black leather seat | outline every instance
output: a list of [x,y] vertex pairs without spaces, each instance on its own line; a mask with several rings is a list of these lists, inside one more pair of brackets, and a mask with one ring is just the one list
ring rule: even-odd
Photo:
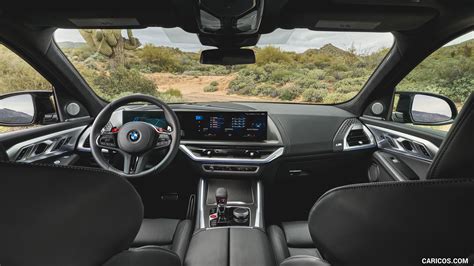
[[474,218],[470,213],[474,200],[474,126],[474,92],[470,96],[441,146],[430,168],[426,181],[396,182],[361,184],[339,187],[324,194],[315,204],[309,215],[309,223],[299,222],[284,223],[281,228],[277,226],[269,226],[268,231],[277,260],[281,266],[305,265],[309,266],[328,265],[326,261],[321,260],[321,255],[316,249],[316,255],[309,254],[312,249],[304,249],[317,246],[331,264],[344,265],[419,265],[422,257],[453,257],[466,258],[474,253],[474,249],[470,240],[474,234],[473,224]]
[[[474,254],[472,243],[474,218],[471,214],[474,201],[474,165],[472,159],[474,155],[474,94],[471,94],[440,148],[431,166],[426,180],[418,181],[359,184],[340,187],[327,192],[317,201],[310,213],[308,226],[311,237],[318,248],[329,263],[337,265],[419,265],[422,258],[466,258]],[[294,256],[283,261],[282,266],[301,265],[323,265],[321,261],[307,256]],[[280,250],[279,254],[285,254],[284,249],[278,249],[278,244],[275,253]],[[271,237],[273,243],[281,242],[275,237]],[[271,231],[278,231],[272,227]]]
[[293,222],[283,222],[280,226],[276,225],[269,226],[267,229],[267,233],[270,239],[274,251],[275,259],[278,265],[288,258],[295,256],[309,256],[321,259],[321,255],[313,243],[309,230],[307,221],[295,221]]
[[129,250],[130,246],[138,232],[143,219],[143,207],[140,197],[130,183],[121,177],[102,170],[74,167],[45,166],[29,164],[0,163],[0,208],[2,215],[0,226],[0,263],[4,265],[27,266],[31,265],[42,266],[85,266],[92,265],[123,266],[138,265],[142,266],[155,265],[181,266],[180,257],[171,250],[150,246]]
[[160,218],[158,219],[144,219],[137,235],[132,245],[132,248],[140,248],[154,246],[170,250],[177,254],[183,263],[185,256],[193,231],[193,224],[191,220],[184,220]]

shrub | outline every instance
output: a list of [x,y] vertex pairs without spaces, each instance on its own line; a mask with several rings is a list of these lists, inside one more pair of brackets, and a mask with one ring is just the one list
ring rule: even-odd
[[164,93],[160,93],[157,97],[163,101],[169,103],[174,103],[183,102],[183,98],[181,97],[179,97],[168,94],[166,92]]
[[321,89],[317,89],[309,88],[311,89],[307,89],[302,93],[302,97],[303,101],[310,102],[322,102],[324,98],[328,93],[327,90]]
[[183,69],[179,56],[179,51],[175,49],[164,47],[156,47],[152,45],[148,44],[141,49],[139,51],[138,55],[142,62],[153,72],[181,72]]
[[265,69],[261,67],[253,65],[251,65],[238,71],[238,77],[257,82],[264,82],[268,80],[268,76],[269,72],[265,71]]
[[252,89],[255,88],[255,83],[251,80],[238,76],[238,77],[231,81],[228,86],[227,90],[229,94],[231,94],[250,95]]
[[352,92],[345,94],[344,94],[336,92],[334,93],[328,93],[325,98],[324,96],[323,103],[328,104],[332,104],[344,102],[349,100],[353,98],[357,93],[358,92]]
[[266,47],[259,49],[257,49],[256,54],[256,61],[257,65],[264,65],[270,63],[282,63],[289,64],[292,60],[291,56],[287,53],[283,51],[276,47],[270,46],[266,46]]
[[304,76],[299,79],[298,79],[296,83],[300,86],[304,88],[324,89],[327,89],[327,84],[313,77],[308,76]]
[[274,87],[270,85],[264,84],[262,84],[258,86],[253,90],[252,91],[252,95],[257,96],[263,96],[268,97],[275,98],[279,96],[280,91]]
[[360,77],[358,78],[349,78],[335,82],[334,87],[335,88],[337,92],[342,93],[356,92],[361,90],[367,79],[366,77]]
[[10,92],[14,92],[26,90],[51,90],[52,88],[50,83],[40,75],[37,71],[15,54],[2,45],[0,43],[0,95]]
[[291,101],[298,97],[302,92],[302,89],[298,86],[295,85],[286,87],[280,89],[279,94],[279,99],[286,101]]
[[204,93],[205,92],[214,92],[218,90],[218,89],[217,87],[212,85],[209,85],[203,88]]
[[307,74],[307,76],[313,79],[322,80],[324,80],[326,76],[326,72],[324,70],[320,69],[312,69],[314,70],[310,70]]
[[269,82],[280,84],[283,84],[287,82],[291,81],[291,80],[293,76],[294,72],[291,71],[286,69],[282,69],[280,68],[270,72],[268,79]]
[[93,82],[94,87],[99,95],[108,100],[116,99],[120,95],[124,93],[127,95],[135,93],[141,93],[158,97],[159,95],[157,88],[154,82],[146,78],[136,70],[130,70],[123,68],[119,68],[110,72],[108,75],[104,73],[95,78]]
[[178,89],[173,88],[169,88],[169,89],[164,92],[164,93],[174,97],[182,97],[182,94],[180,90]]
[[220,84],[216,81],[213,81],[209,84],[212,86],[217,86]]

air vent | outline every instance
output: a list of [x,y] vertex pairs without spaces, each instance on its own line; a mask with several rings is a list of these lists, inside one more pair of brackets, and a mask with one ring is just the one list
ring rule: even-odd
[[397,148],[397,147],[394,141],[390,136],[386,136],[385,138],[390,145],[391,147],[396,148]]
[[36,155],[43,154],[41,153],[45,152],[48,147],[48,144],[44,143],[41,143],[37,145],[35,150],[34,153]]
[[333,151],[345,151],[359,149],[371,148],[375,146],[375,140],[372,134],[365,125],[364,125],[356,118],[349,118],[344,121],[339,128],[333,140]]
[[29,152],[31,148],[32,147],[25,147],[27,148],[23,148],[19,153],[16,159],[16,161],[17,161],[21,160],[25,158]]
[[346,140],[349,147],[358,146],[368,144],[370,144],[370,140],[362,128],[360,129],[352,129],[347,136]]
[[59,150],[65,143],[66,141],[66,139],[62,139],[57,142],[52,150],[53,151]]
[[90,148],[90,136],[89,134],[85,140],[84,139],[83,147],[86,148]]
[[405,150],[409,151],[413,151],[413,147],[411,142],[406,140],[402,140],[404,141],[401,141],[401,145],[403,146]]
[[424,155],[427,157],[431,157],[430,153],[428,151],[424,145],[418,144],[417,144],[419,149],[423,154]]

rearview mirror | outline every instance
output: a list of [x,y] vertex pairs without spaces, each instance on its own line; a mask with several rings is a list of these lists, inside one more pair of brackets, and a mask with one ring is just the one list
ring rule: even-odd
[[395,110],[392,115],[393,120],[397,122],[410,123],[417,125],[443,125],[452,123],[457,115],[457,109],[453,101],[446,97],[439,95],[428,93],[402,92],[397,92],[398,98],[398,102]]
[[210,50],[205,50],[201,52],[200,63],[204,64],[221,65],[230,65],[247,64],[251,64],[255,63],[255,54],[253,50],[249,49],[234,49],[230,50],[216,49]]
[[51,122],[50,120],[46,122],[46,117],[55,116],[54,122],[57,121],[57,117],[54,106],[51,99],[52,95],[52,92],[44,91],[33,91],[31,92],[27,92],[13,93],[0,96],[0,126],[27,126],[35,124],[43,124]]

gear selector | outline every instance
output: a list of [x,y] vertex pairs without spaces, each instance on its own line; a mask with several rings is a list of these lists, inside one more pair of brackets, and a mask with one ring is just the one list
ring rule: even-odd
[[226,188],[220,187],[216,189],[215,195],[216,203],[216,207],[211,209],[209,214],[210,224],[211,227],[226,226],[249,226],[250,209],[246,207],[227,206],[228,200],[228,193]]
[[220,187],[216,190],[215,196],[216,194],[217,212],[218,219],[217,224],[227,223],[226,210],[228,193],[227,195],[227,189]]

